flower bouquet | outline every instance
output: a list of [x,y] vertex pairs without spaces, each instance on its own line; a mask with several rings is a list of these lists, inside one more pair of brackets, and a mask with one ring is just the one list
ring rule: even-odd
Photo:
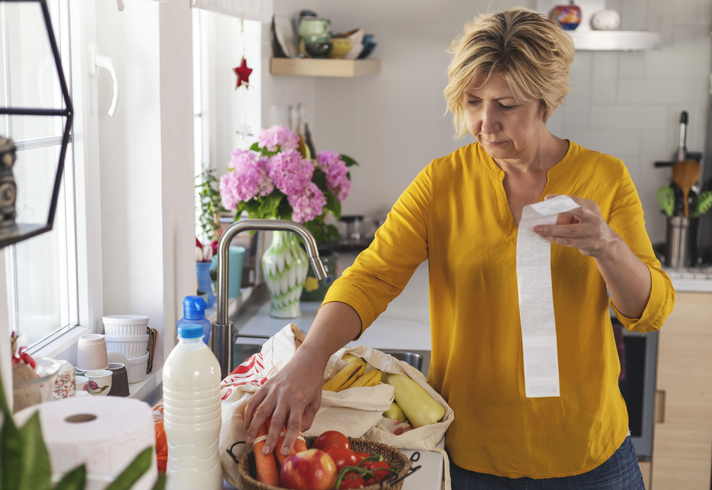
[[[285,219],[303,223],[310,231],[319,245],[339,236],[338,228],[325,222],[328,213],[339,219],[341,212],[341,203],[348,197],[351,187],[349,167],[357,164],[352,158],[329,150],[319,152],[314,159],[303,139],[284,126],[274,126],[260,132],[257,142],[248,150],[233,150],[228,172],[220,178],[220,191],[223,207],[234,212],[236,221],[244,211],[252,219]],[[274,232],[272,244],[262,257],[266,281],[272,295],[271,315],[280,318],[293,318],[299,316],[299,299],[308,268],[306,253],[300,245],[298,237],[290,232]]]

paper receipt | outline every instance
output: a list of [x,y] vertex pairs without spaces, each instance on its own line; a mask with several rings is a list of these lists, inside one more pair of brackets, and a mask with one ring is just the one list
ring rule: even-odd
[[526,394],[527,398],[560,396],[560,391],[556,333],[551,276],[551,243],[532,231],[536,225],[552,225],[556,223],[557,215],[579,207],[569,196],[558,196],[548,200],[525,206],[520,220],[517,240],[516,263],[520,316],[523,346],[523,359]]

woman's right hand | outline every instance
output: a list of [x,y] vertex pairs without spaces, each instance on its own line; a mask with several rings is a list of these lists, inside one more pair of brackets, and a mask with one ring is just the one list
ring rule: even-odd
[[309,352],[308,345],[301,345],[291,360],[273,377],[269,379],[249,401],[245,413],[245,426],[248,430],[247,444],[251,444],[256,437],[259,427],[271,416],[271,425],[263,451],[267,455],[275,448],[283,426],[288,429],[282,447],[276,449],[287,455],[291,450],[300,432],[309,429],[320,406],[323,376],[328,358],[317,352]]

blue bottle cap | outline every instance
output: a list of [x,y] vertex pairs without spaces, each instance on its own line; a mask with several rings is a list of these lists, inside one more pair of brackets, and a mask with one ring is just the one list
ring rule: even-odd
[[205,314],[204,312],[207,307],[207,304],[204,299],[199,296],[194,295],[190,296],[186,296],[183,301],[184,313],[184,318],[190,320],[199,320],[204,318]]
[[182,325],[177,328],[177,334],[179,338],[187,339],[202,338],[203,336],[203,328],[201,325],[190,324],[186,325]]

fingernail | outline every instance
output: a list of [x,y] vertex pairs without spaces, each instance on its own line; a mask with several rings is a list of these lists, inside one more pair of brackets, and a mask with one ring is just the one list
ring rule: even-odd
[[282,447],[281,452],[284,456],[288,455],[290,452],[290,450],[288,448],[284,447]]
[[266,444],[265,445],[262,452],[266,455],[271,453],[272,451],[270,446]]
[[248,444],[248,445],[252,443],[252,437],[248,435],[246,439],[246,444]]
[[534,227],[533,230],[536,233],[541,233],[543,231],[542,227],[536,226],[538,227]]

